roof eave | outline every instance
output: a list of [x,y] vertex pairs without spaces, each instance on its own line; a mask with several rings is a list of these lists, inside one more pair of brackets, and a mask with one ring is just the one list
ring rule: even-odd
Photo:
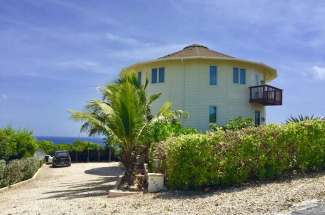
[[266,81],[270,81],[276,78],[277,76],[277,70],[272,67],[265,64],[247,60],[239,59],[239,58],[219,57],[209,57],[197,56],[193,56],[191,57],[177,57],[161,58],[153,60],[145,61],[134,64],[131,65],[122,69],[123,70],[128,70],[134,67],[142,66],[148,64],[156,63],[160,62],[177,61],[196,60],[196,59],[215,60],[222,60],[232,62],[238,62],[250,64],[256,66],[261,67],[266,70],[267,73],[265,79]]

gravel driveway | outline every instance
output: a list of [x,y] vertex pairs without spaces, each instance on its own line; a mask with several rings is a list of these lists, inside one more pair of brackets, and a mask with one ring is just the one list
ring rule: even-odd
[[55,168],[44,165],[35,180],[31,182],[4,192],[0,194],[0,214],[74,214],[96,214],[97,211],[102,211],[107,205],[107,190],[113,187],[117,178],[123,171],[118,167],[118,163],[113,162],[111,163],[73,163],[71,167]]
[[[292,215],[303,214],[324,214],[324,207],[321,201],[325,199],[325,173],[315,174],[308,177],[302,177],[287,181],[279,181],[271,183],[245,185],[238,188],[230,188],[218,191],[200,192],[168,192],[153,194],[138,194],[120,197],[109,198],[107,194],[107,190],[112,187],[121,171],[118,167],[118,163],[87,163],[83,164],[73,164],[68,168],[51,168],[44,166],[35,180],[29,183],[0,194],[0,214],[76,214],[80,215],[85,214],[223,214],[221,215],[234,214],[240,215],[249,214],[288,214]],[[285,212],[289,209],[294,209],[295,204],[306,200],[317,199],[316,209],[307,205],[308,210],[296,212]]]

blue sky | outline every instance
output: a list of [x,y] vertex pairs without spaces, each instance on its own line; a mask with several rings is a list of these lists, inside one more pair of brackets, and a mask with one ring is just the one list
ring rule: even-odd
[[68,109],[81,110],[88,100],[99,97],[97,87],[116,79],[119,70],[123,67],[141,60],[156,58],[182,48],[188,44],[201,43],[212,49],[237,57],[266,63],[278,69],[279,77],[271,84],[284,89],[284,106],[267,108],[267,122],[284,122],[290,115],[305,114],[325,115],[325,0],[296,1],[240,0],[219,1],[207,0],[169,0],[155,1],[136,0],[124,1],[102,0],[93,1],[79,0],[9,0],[0,0],[0,126],[10,125],[16,128],[28,128],[38,135],[79,136],[80,124],[69,119]]

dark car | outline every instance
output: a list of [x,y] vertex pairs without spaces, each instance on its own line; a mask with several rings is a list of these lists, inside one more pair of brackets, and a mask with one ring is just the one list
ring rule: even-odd
[[52,163],[52,167],[67,166],[71,166],[71,159],[70,155],[68,151],[56,151],[54,155]]

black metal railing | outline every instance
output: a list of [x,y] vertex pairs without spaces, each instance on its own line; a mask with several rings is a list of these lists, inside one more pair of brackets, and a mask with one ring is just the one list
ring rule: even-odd
[[249,87],[250,89],[250,103],[258,103],[264,105],[282,105],[282,89],[277,88],[269,85],[264,85],[261,85]]

